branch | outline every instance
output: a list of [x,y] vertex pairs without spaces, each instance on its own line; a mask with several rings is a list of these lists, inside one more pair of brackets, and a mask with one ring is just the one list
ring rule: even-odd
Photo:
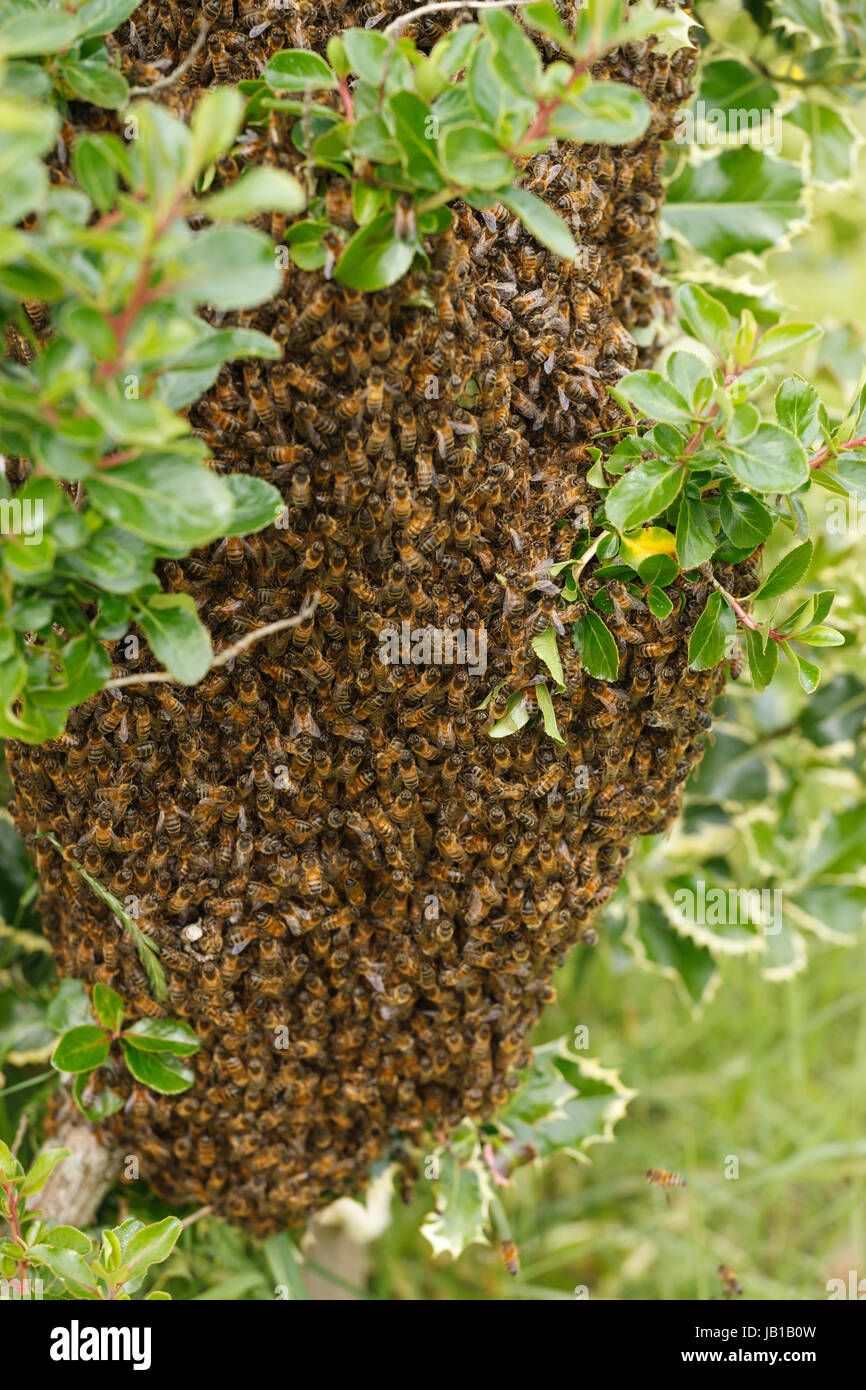
[[211,23],[205,15],[200,24],[198,34],[192,47],[185,58],[173,72],[162,79],[147,85],[132,87],[129,93],[130,97],[149,94],[158,91],[163,90],[175,82],[186,73],[195,61],[206,41]]
[[[280,631],[297,627],[315,613],[320,597],[318,589],[310,600],[294,617],[280,620],[256,629],[216,655],[213,660],[209,669],[214,669],[226,665],[253,644]],[[131,676],[115,678],[106,683],[105,689],[115,689],[133,685],[168,682],[181,683],[170,671],[157,671]]]
[[480,10],[499,8],[517,8],[533,2],[533,0],[476,0],[476,3],[466,3],[462,0],[441,0],[441,2],[424,5],[392,21],[382,32],[386,35],[399,32],[410,23],[424,15],[446,11],[471,9]]
[[44,1218],[81,1229],[93,1225],[100,1204],[119,1173],[122,1154],[103,1147],[91,1126],[80,1117],[61,1123],[47,1147],[63,1147],[69,1150],[69,1156],[55,1167],[42,1190],[28,1199],[28,1209],[38,1208]]

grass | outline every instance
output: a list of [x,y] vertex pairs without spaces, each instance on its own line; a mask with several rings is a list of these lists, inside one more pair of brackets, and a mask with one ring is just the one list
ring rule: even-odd
[[[742,959],[725,961],[722,986],[701,1017],[693,1018],[668,983],[633,969],[619,974],[616,958],[602,946],[583,968],[576,957],[559,975],[561,1001],[544,1024],[542,1039],[571,1030],[577,1021],[589,1024],[592,1055],[620,1069],[625,1082],[640,1091],[612,1144],[591,1148],[592,1165],[582,1166],[562,1156],[542,1172],[522,1169],[513,1182],[508,1205],[522,1263],[518,1278],[509,1278],[492,1248],[471,1247],[458,1263],[431,1260],[428,1247],[411,1231],[416,1218],[411,1207],[375,1247],[373,1287],[380,1298],[571,1300],[581,1286],[595,1299],[703,1300],[720,1297],[719,1263],[734,1269],[748,1299],[825,1299],[827,1281],[854,1269],[866,1276],[864,1197],[866,1142],[859,1101],[866,1088],[866,940],[852,948],[816,948],[807,974],[771,988]],[[670,1202],[643,1177],[649,1167],[670,1168],[686,1176],[687,1187],[672,1192]],[[581,1000],[580,1019],[575,1018],[571,1000]]]

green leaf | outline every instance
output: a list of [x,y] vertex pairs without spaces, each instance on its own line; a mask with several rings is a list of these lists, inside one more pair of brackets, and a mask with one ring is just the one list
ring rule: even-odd
[[453,182],[466,188],[472,188],[496,190],[511,182],[516,174],[513,162],[490,131],[469,122],[448,127],[440,137],[439,144],[441,162],[444,172]]
[[[224,480],[203,465],[169,454],[151,454],[103,472],[88,482],[88,496],[95,507],[112,522],[163,549],[183,554],[224,534],[232,519],[234,507],[231,491]],[[81,551],[71,559],[80,559]]]
[[69,1156],[70,1151],[65,1148],[42,1149],[27,1172],[24,1182],[20,1189],[20,1196],[25,1197],[41,1191],[54,1169],[60,1163]]
[[60,328],[71,340],[84,344],[98,361],[116,361],[118,349],[115,333],[105,316],[92,306],[80,303],[71,302],[63,307],[60,316]]
[[856,129],[844,111],[811,99],[802,99],[786,115],[786,120],[804,131],[809,141],[808,155],[810,182],[825,188],[832,188],[849,183],[853,176],[859,142]]
[[79,28],[79,38],[108,35],[118,28],[138,7],[134,0],[86,0],[76,9],[76,17]]
[[676,550],[679,563],[684,570],[696,568],[710,559],[715,551],[717,543],[703,502],[698,498],[693,498],[686,494],[681,501],[676,530]]
[[783,242],[792,226],[806,215],[802,199],[803,175],[799,166],[778,159],[762,151],[745,146],[687,165],[668,187],[662,223],[671,232],[720,264],[731,256],[743,252],[759,253]]
[[772,326],[758,339],[753,363],[763,365],[799,350],[809,342],[821,336],[822,330],[818,325],[806,323],[785,323]]
[[74,1073],[87,1072],[99,1067],[107,1061],[110,1048],[110,1040],[102,1028],[92,1025],[82,1025],[73,1028],[64,1033],[58,1041],[51,1058],[51,1064],[57,1071]]
[[426,1216],[421,1227],[421,1233],[430,1244],[435,1255],[446,1253],[456,1259],[468,1244],[484,1240],[492,1191],[491,1182],[481,1161],[461,1162],[461,1156],[446,1148],[439,1156],[439,1179],[437,1183],[438,1198],[436,1209]]
[[390,48],[389,39],[383,34],[360,28],[352,28],[343,33],[341,37],[352,68],[364,81],[378,87],[383,78]]
[[125,530],[107,528],[94,534],[86,546],[59,559],[55,568],[55,576],[81,579],[97,588],[119,594],[131,593],[147,582],[153,573],[154,550]]
[[213,657],[210,635],[199,618],[191,595],[183,593],[159,593],[149,597],[146,605],[137,610],[136,619],[147,638],[153,654],[185,685],[194,685],[203,678],[210,667]]
[[412,185],[434,191],[442,189],[446,184],[437,156],[437,146],[432,138],[430,108],[412,91],[399,91],[389,98],[387,108],[393,123],[396,140],[402,148],[402,158]]
[[680,319],[683,325],[693,336],[713,350],[720,360],[725,360],[731,348],[733,333],[733,325],[729,314],[724,305],[697,285],[683,285],[677,292],[676,300]]
[[655,902],[644,900],[639,903],[636,936],[647,961],[664,974],[680,980],[692,1002],[698,1004],[704,1001],[719,974],[714,956],[707,945],[696,943],[690,936],[676,930],[661,907]]
[[[275,91],[304,91],[310,86],[314,89],[331,88],[338,85],[337,76],[325,60],[311,50],[295,48],[281,51],[273,55],[261,77]],[[349,51],[348,34],[342,36],[345,48]]]
[[430,61],[443,77],[452,77],[465,66],[480,33],[479,25],[471,23],[464,23],[439,39],[430,52]]
[[538,241],[556,254],[572,261],[577,256],[577,246],[573,235],[565,222],[548,204],[525,189],[516,186],[500,196],[505,206],[519,217],[526,228]]
[[594,678],[609,681],[616,681],[619,668],[619,653],[613,637],[603,621],[593,610],[588,609],[585,615],[572,625],[573,643],[579,654],[584,667]]
[[99,211],[104,213],[115,205],[119,183],[118,171],[108,154],[105,137],[95,134],[82,134],[75,139],[71,151],[71,163],[77,182]]
[[82,704],[103,687],[111,676],[111,659],[104,649],[89,632],[71,640],[62,650],[60,663],[62,680],[55,684],[44,684],[31,681],[30,692],[35,700],[46,709],[65,708],[74,705]]
[[549,36],[566,52],[577,53],[574,37],[563,23],[556,5],[552,3],[533,3],[522,9],[522,17],[529,27]]
[[51,55],[61,53],[72,46],[79,33],[79,23],[76,16],[63,10],[44,7],[36,8],[28,7],[19,13],[0,19],[0,49],[6,57],[20,56]]
[[618,480],[605,500],[605,510],[610,523],[620,531],[629,531],[657,517],[674,501],[683,486],[684,472],[682,468],[670,465],[662,460],[648,460],[638,464]]
[[765,649],[762,634],[752,629],[746,629],[746,640],[750,674],[753,686],[759,693],[767,688],[772,681],[778,668],[779,652],[778,642],[770,638]]
[[84,1099],[90,1080],[90,1073],[76,1075],[72,1090],[73,1101],[86,1118],[94,1123],[106,1118],[115,1113],[125,1105],[125,1098],[109,1087],[103,1086],[89,1104],[85,1104]]
[[124,1015],[124,1008],[122,998],[117,992],[101,982],[97,982],[94,987],[93,994],[93,1010],[100,1024],[110,1032],[116,1032],[121,1026]]
[[814,663],[793,649],[788,642],[784,642],[780,645],[797,672],[799,681],[806,694],[811,694],[815,691],[820,681],[820,668]]
[[816,390],[799,376],[793,376],[780,383],[775,400],[778,423],[797,437],[806,448],[813,444],[821,429],[822,418],[826,421],[826,413]]
[[36,1244],[28,1252],[30,1259],[45,1265],[60,1281],[70,1296],[76,1299],[95,1300],[99,1297],[97,1276],[93,1273],[90,1267],[76,1250],[68,1248],[54,1249],[46,1244]]
[[[315,270],[322,268],[326,264],[329,254],[323,240],[331,225],[327,221],[308,218],[295,224],[286,234],[285,241],[289,248],[292,261],[302,269]],[[359,222],[366,219],[355,219]]]
[[24,1175],[24,1171],[22,1165],[12,1153],[8,1145],[0,1138],[0,1179],[13,1180]]
[[90,1024],[92,1018],[90,1001],[82,981],[68,976],[60,981],[46,1011],[46,1019],[50,1027],[59,1032],[64,1032],[80,1024]]
[[713,591],[693,630],[689,644],[689,665],[696,670],[710,669],[723,660],[728,651],[729,643],[736,631],[736,616],[718,591]]
[[227,151],[237,137],[243,119],[244,103],[239,93],[234,87],[223,86],[213,88],[205,92],[194,106],[190,122],[191,140],[189,148],[185,182],[189,184]]
[[771,0],[772,19],[774,24],[780,26],[789,34],[804,33],[813,46],[822,43],[838,41],[841,36],[839,12],[835,0]]
[[519,93],[533,93],[541,80],[542,70],[541,57],[535,45],[506,10],[492,10],[483,15],[483,26],[491,37],[499,53],[513,76],[513,84]]
[[688,403],[672,383],[655,371],[641,370],[624,375],[617,384],[616,390],[630,401],[639,413],[655,420],[688,427],[693,423],[693,412]]
[[[737,129],[741,133],[745,125],[749,132],[759,126],[764,112],[774,112],[777,106],[779,94],[776,86],[752,68],[734,59],[722,59],[703,64],[700,80],[699,98],[706,112],[736,113]],[[748,121],[742,121],[741,112],[747,113]]]
[[340,283],[366,291],[376,291],[394,283],[410,268],[418,248],[418,242],[398,238],[395,234],[394,213],[388,212],[380,215],[353,234],[335,268],[335,277]]
[[197,210],[211,219],[226,219],[245,218],[264,211],[271,211],[294,216],[305,210],[307,199],[303,186],[295,177],[282,170],[266,166],[257,166],[248,169],[233,183],[198,202]]
[[195,1080],[194,1072],[170,1054],[163,1053],[145,1052],[121,1039],[121,1044],[127,1065],[134,1078],[149,1088],[162,1094],[177,1094],[187,1090]]
[[565,741],[559,731],[552,699],[546,684],[542,683],[536,687],[536,695],[539,709],[542,715],[543,724],[546,734],[555,741],[564,745]]
[[130,1274],[141,1274],[153,1265],[164,1262],[172,1252],[183,1229],[182,1224],[176,1217],[169,1216],[136,1232],[126,1247],[124,1254],[124,1262]]
[[810,646],[825,647],[841,646],[845,645],[845,636],[837,630],[821,624],[816,624],[796,634],[796,640]]
[[129,89],[126,80],[118,69],[108,66],[103,62],[79,59],[57,58],[56,69],[61,86],[65,86],[75,98],[109,109],[123,109],[129,102]]
[[638,573],[644,584],[665,588],[676,578],[678,571],[677,561],[668,553],[658,553],[650,555],[638,563]]
[[550,625],[541,633],[532,638],[532,647],[538,657],[545,665],[553,678],[559,686],[564,686],[564,676],[558,644],[558,638],[554,626]]
[[523,691],[517,691],[509,698],[505,715],[487,731],[490,738],[500,738],[507,737],[516,732],[527,724],[530,716],[526,706],[526,701]]
[[[465,114],[490,132],[503,135],[509,119],[509,107],[519,109],[519,99],[497,70],[494,61],[496,55],[492,41],[485,35],[474,51],[468,69],[465,83],[447,90],[436,104],[436,114],[444,108],[448,110],[450,101],[456,104],[458,116],[462,105],[468,101],[470,109]],[[449,110],[448,124],[457,125],[457,120]]]
[[650,587],[646,596],[648,606],[655,617],[663,621],[673,610],[673,602],[663,590],[657,587]]
[[754,550],[767,539],[773,528],[773,518],[765,506],[748,492],[725,490],[722,494],[720,504],[720,521],[725,532],[735,546]]
[[549,123],[550,133],[557,137],[589,144],[602,143],[613,145],[629,143],[639,139],[646,132],[651,116],[651,109],[636,87],[613,81],[592,81],[574,96],[568,96],[565,102],[554,111]]
[[396,164],[401,162],[402,155],[401,146],[394,137],[383,116],[374,111],[356,121],[352,136],[352,150],[356,154],[380,164]]
[[269,239],[261,233],[245,226],[214,226],[197,233],[192,242],[181,251],[177,258],[179,273],[178,291],[195,303],[206,303],[218,309],[233,310],[252,307],[276,295],[281,282],[281,272],[276,263],[273,246]]
[[262,479],[246,474],[229,474],[223,477],[233,496],[234,510],[231,522],[225,532],[225,536],[246,536],[274,523],[284,510],[284,503],[281,495],[277,489]]
[[776,598],[797,586],[805,576],[811,564],[813,551],[812,541],[807,541],[790,551],[780,560],[760,586],[750,597],[754,600]]
[[719,452],[735,477],[746,486],[763,493],[790,493],[808,481],[809,473],[806,452],[799,440],[788,431],[769,424],[762,424],[750,439],[741,444],[719,443]]
[[67,1249],[82,1255],[87,1255],[93,1244],[90,1238],[83,1232],[74,1227],[66,1225],[52,1227],[43,1233],[40,1244],[56,1250]]
[[200,1044],[194,1031],[187,1025],[177,1020],[166,1018],[145,1018],[136,1021],[132,1026],[124,1031],[123,1036],[131,1046],[145,1052],[168,1052],[180,1055],[191,1055],[199,1049]]
[[[829,475],[838,481],[853,496],[866,501],[866,449],[857,449],[840,453],[836,461],[836,473]],[[816,470],[816,479],[820,480],[822,476],[822,470]]]

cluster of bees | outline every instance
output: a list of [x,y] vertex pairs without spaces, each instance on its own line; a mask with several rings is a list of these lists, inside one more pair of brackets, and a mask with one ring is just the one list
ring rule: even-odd
[[[250,647],[193,689],[150,683],[102,693],[71,714],[65,735],[43,748],[11,746],[16,818],[40,865],[45,925],[62,971],[118,988],[130,1011],[187,1019],[200,1035],[196,1087],[176,1100],[137,1088],[104,1129],[145,1158],[144,1175],[167,1197],[211,1203],[226,1217],[262,1234],[303,1218],[333,1196],[362,1187],[370,1164],[401,1135],[418,1140],[503,1105],[529,1058],[525,1037],[554,995],[550,976],[576,941],[594,942],[593,917],[614,890],[636,836],[662,830],[674,816],[724,676],[687,669],[687,640],[707,593],[678,580],[672,616],[660,621],[622,586],[611,591],[619,673],[611,684],[589,678],[569,641],[561,641],[566,691],[555,699],[563,746],[545,736],[539,718],[511,738],[491,741],[486,730],[517,689],[533,700],[533,637],[551,622],[557,603],[548,567],[567,556],[598,496],[586,482],[590,436],[620,423],[607,391],[637,360],[629,327],[653,314],[659,151],[694,61],[689,49],[669,60],[644,45],[607,66],[650,92],[657,112],[646,139],[618,150],[560,147],[531,161],[527,183],[566,214],[587,254],[570,264],[542,251],[508,212],[459,209],[453,229],[430,245],[431,271],[369,296],[290,266],[280,298],[232,319],[271,334],[284,350],[281,362],[231,365],[189,415],[220,471],[248,472],[278,484],[287,503],[279,525],[245,540],[232,538],[163,568],[165,587],[193,595],[219,649],[319,598],[309,618]],[[214,24],[195,82],[225,79],[217,53],[229,53],[231,76],[253,76],[279,25],[287,42],[317,45],[333,30],[379,13],[373,6],[316,6],[280,10],[215,0],[202,7],[143,4],[122,40],[131,65],[180,61],[203,8]],[[381,659],[380,634],[401,623],[485,632],[489,665],[482,681],[461,665],[398,664]],[[137,916],[161,953],[170,984],[164,1008],[154,1002],[133,946],[110,912],[38,832],[48,830]],[[298,156],[278,115],[264,138],[254,134],[219,171],[228,180],[252,157],[296,168]],[[331,180],[327,214],[336,227],[350,227],[350,190]],[[153,669],[147,652],[116,673]],[[432,41],[446,15],[418,31]],[[731,572],[724,582],[742,593],[744,575]],[[587,568],[586,598],[601,585]]]

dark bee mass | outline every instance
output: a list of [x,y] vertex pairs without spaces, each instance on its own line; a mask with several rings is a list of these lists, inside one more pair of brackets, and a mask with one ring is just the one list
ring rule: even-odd
[[[16,817],[40,864],[45,922],[61,971],[117,987],[133,1013],[159,1013],[131,942],[83,882],[35,832],[48,829],[119,898],[137,900],[142,928],[159,945],[171,987],[164,1012],[191,1022],[201,1039],[196,1087],[173,1102],[137,1087],[104,1130],[144,1157],[143,1173],[166,1197],[212,1203],[221,1214],[262,1234],[302,1218],[337,1194],[355,1190],[397,1134],[419,1137],[501,1106],[528,1058],[525,1037],[554,995],[550,977],[574,943],[597,940],[591,921],[614,890],[636,836],[665,829],[675,814],[723,675],[688,671],[686,642],[707,594],[680,581],[681,603],[665,621],[616,588],[609,622],[621,659],[612,685],[588,677],[569,641],[561,642],[567,691],[556,700],[564,747],[545,737],[538,720],[505,741],[484,732],[538,667],[530,642],[554,612],[545,569],[568,554],[596,494],[586,481],[588,440],[620,419],[607,390],[638,358],[630,330],[658,312],[656,229],[662,150],[695,62],[691,49],[668,59],[639,43],[601,69],[648,92],[656,111],[648,136],[628,148],[559,147],[532,160],[527,184],[568,217],[584,252],[574,265],[541,250],[503,207],[487,214],[460,207],[453,231],[429,246],[432,271],[370,296],[290,266],[280,299],[233,319],[271,334],[285,350],[280,363],[231,365],[190,416],[220,468],[275,480],[287,500],[283,524],[243,541],[231,539],[163,570],[167,588],[192,593],[219,649],[321,594],[313,617],[254,646],[192,690],[148,685],[100,695],[73,713],[63,738],[44,748],[11,747]],[[253,76],[280,46],[323,46],[331,32],[408,6],[291,3],[278,9],[242,0],[187,6],[147,0],[116,42],[133,82],[173,69],[192,48],[202,9],[211,21],[208,41],[165,102],[186,111],[201,84]],[[482,679],[457,664],[397,664],[382,659],[382,634],[403,624],[486,633],[488,666]],[[252,158],[294,167],[298,157],[277,114],[267,132],[250,131],[218,175],[229,180]],[[452,19],[446,14],[416,20],[414,35],[428,46]],[[334,224],[349,220],[348,192],[335,184],[328,194]],[[490,711],[476,707],[502,681]],[[742,574],[724,580],[742,593]]]

